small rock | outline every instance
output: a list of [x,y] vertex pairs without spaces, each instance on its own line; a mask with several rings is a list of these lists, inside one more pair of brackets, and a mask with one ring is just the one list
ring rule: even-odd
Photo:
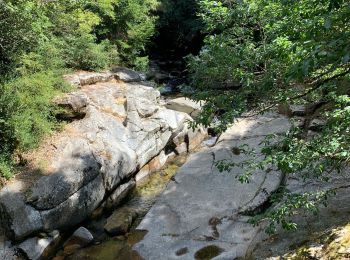
[[45,238],[41,238],[35,237],[33,238],[27,239],[27,240],[18,245],[18,248],[22,250],[27,256],[29,259],[34,260],[39,259],[43,257],[48,257],[50,253],[50,246],[52,246],[54,239],[51,237]]
[[178,145],[177,145],[175,149],[176,153],[180,155],[185,154],[189,152],[188,145],[188,144],[184,142],[182,143]]
[[71,237],[67,240],[65,244],[65,248],[68,246],[77,244],[78,245],[81,247],[84,247],[90,244],[94,239],[93,235],[91,234],[89,230],[83,227],[81,227],[75,231]]
[[60,107],[62,108],[58,114],[57,113],[57,118],[66,120],[71,119],[79,119],[83,118],[86,114],[86,108],[89,102],[89,98],[85,95],[87,94],[81,93],[76,92],[74,93],[70,93],[61,98],[57,98],[54,102]]
[[212,137],[202,142],[203,144],[204,145],[208,147],[210,147],[214,146],[217,140],[217,137]]
[[140,171],[136,174],[135,179],[137,183],[142,180],[148,176],[149,176],[150,172],[150,168],[148,164],[146,165],[140,169]]
[[112,70],[112,71],[117,79],[121,80],[125,82],[138,82],[142,80],[144,78],[140,74],[130,69],[124,68],[116,68]]
[[126,208],[121,208],[116,211],[107,219],[107,223],[104,227],[105,231],[112,236],[124,235],[128,232],[132,224],[133,220],[137,217],[136,213]]
[[[21,181],[15,181],[10,184],[4,187],[0,192],[0,207],[2,211],[0,218],[0,226],[4,227],[4,232],[7,236],[9,238],[13,240],[21,240],[29,236],[35,232],[43,229],[43,225],[41,216],[39,212],[34,208],[29,205],[25,202],[25,194],[22,193],[22,186],[23,186]],[[2,216],[7,216],[4,219]]]
[[190,99],[183,97],[180,98],[177,98],[170,101],[166,104],[166,108],[177,111],[186,113],[192,117],[195,118],[199,114],[201,110],[201,104]]
[[304,105],[290,105],[285,103],[278,105],[278,109],[279,113],[289,117],[299,116],[302,117],[306,115],[306,106]]
[[312,120],[310,124],[309,129],[310,130],[317,132],[318,132],[325,126],[326,122],[324,120],[315,118],[315,119]]
[[290,105],[290,108],[293,116],[305,116],[306,114],[306,109],[305,105]]

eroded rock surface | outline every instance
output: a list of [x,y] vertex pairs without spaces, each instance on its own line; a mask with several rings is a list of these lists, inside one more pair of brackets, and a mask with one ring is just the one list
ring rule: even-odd
[[280,228],[273,237],[260,240],[250,253],[251,259],[312,259],[349,259],[349,252],[339,252],[327,244],[331,243],[338,242],[338,247],[348,249],[348,239],[345,241],[338,238],[334,231],[338,229],[343,229],[349,222],[350,203],[348,203],[350,199],[350,172],[347,168],[342,174],[335,172],[330,175],[330,180],[326,183],[320,181],[312,180],[305,182],[295,176],[290,176],[287,180],[287,189],[296,192],[314,192],[324,190],[333,190],[337,193],[328,199],[326,207],[321,205],[318,214],[310,214],[310,212],[299,212],[293,217],[293,221],[298,225],[298,230],[289,232]]
[[194,118],[197,117],[201,110],[201,104],[194,101],[190,99],[183,97],[179,97],[181,98],[178,98],[168,101],[166,105],[167,108],[172,109],[178,111],[184,112],[188,114],[192,117]]
[[[239,167],[234,167],[228,172],[219,172],[214,163],[223,160],[238,163],[251,158],[247,155],[241,152],[239,147],[243,145],[249,145],[256,153],[255,161],[261,158],[261,143],[267,135],[274,134],[279,135],[284,133],[291,127],[288,118],[271,113],[263,116],[242,119],[222,134],[214,147],[204,149],[200,152],[191,156],[187,163],[180,169],[161,197],[151,209],[138,227],[138,229],[148,231],[144,239],[133,247],[144,259],[269,259],[293,259],[298,256],[308,256],[313,259],[338,259],[340,255],[347,259],[348,251],[344,246],[339,244],[335,246],[337,257],[329,258],[329,253],[323,245],[328,243],[329,239],[322,244],[322,238],[327,234],[333,234],[335,229],[348,223],[350,184],[350,172],[348,168],[340,174],[335,172],[330,175],[330,180],[326,183],[315,180],[304,181],[296,175],[285,176],[271,168],[266,172],[260,171],[254,172],[249,184],[241,184],[238,179],[243,170]],[[309,212],[299,212],[293,217],[293,221],[298,224],[299,229],[295,232],[288,232],[280,228],[275,236],[269,236],[265,233],[266,223],[262,221],[257,227],[248,223],[251,214],[255,214],[269,207],[268,200],[270,195],[283,184],[290,191],[299,193],[326,190],[333,190],[337,192],[336,196],[330,198],[327,207],[321,207],[318,214],[314,215]]]
[[[94,210],[103,204],[109,207],[113,207],[123,199],[135,184],[134,178],[139,169],[143,168],[154,158],[161,153],[168,144],[173,144],[173,140],[180,133],[191,136],[192,143],[188,144],[194,146],[202,141],[206,133],[202,131],[193,132],[186,128],[186,122],[193,119],[185,113],[168,109],[160,104],[160,93],[145,83],[141,82],[142,78],[138,73],[125,69],[118,69],[118,71],[102,73],[93,73],[81,72],[65,77],[70,83],[80,86],[78,90],[56,100],[58,104],[67,109],[69,122],[61,133],[58,133],[46,143],[44,148],[40,148],[38,152],[42,156],[40,164],[45,165],[39,169],[41,174],[33,176],[31,182],[15,180],[12,184],[5,187],[0,191],[0,221],[10,239],[20,240],[42,231],[47,232],[57,229],[64,229],[78,224],[85,220]],[[103,203],[109,195],[113,196],[104,204]]]
[[251,248],[258,237],[263,235],[262,227],[254,227],[246,221],[250,218],[244,215],[245,211],[255,209],[263,205],[272,193],[279,187],[282,180],[282,175],[272,169],[267,172],[260,171],[253,174],[249,184],[241,184],[237,178],[242,172],[241,168],[235,167],[228,172],[219,172],[214,163],[221,160],[230,160],[237,163],[250,158],[246,155],[238,153],[236,148],[247,143],[255,148],[259,156],[259,144],[268,134],[281,134],[286,132],[290,126],[288,119],[274,114],[259,117],[241,120],[221,136],[216,146],[202,151],[191,156],[188,161],[178,172],[173,182],[170,183],[165,191],[140,224],[137,229],[149,231],[144,239],[133,247],[144,259],[193,259],[197,256],[207,254],[218,259],[234,259],[238,257],[244,257]]

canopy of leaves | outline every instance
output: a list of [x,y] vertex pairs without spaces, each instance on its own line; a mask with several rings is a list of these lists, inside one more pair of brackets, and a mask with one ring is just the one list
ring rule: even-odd
[[[190,57],[189,62],[196,91],[193,97],[199,100],[206,100],[205,108],[198,121],[209,126],[213,114],[221,121],[218,130],[224,130],[243,112],[249,110],[260,112],[284,103],[302,103],[307,105],[307,116],[302,126],[295,126],[286,136],[282,142],[268,141],[264,150],[265,160],[258,165],[251,165],[251,167],[267,168],[272,164],[276,166],[285,174],[295,174],[305,178],[320,178],[324,180],[348,164],[350,157],[350,141],[349,137],[350,125],[350,83],[349,79],[350,65],[350,3],[345,0],[302,0],[298,1],[288,0],[224,0],[220,1],[202,0],[200,4],[200,16],[205,24],[205,31],[208,35],[205,40],[205,45],[199,55]],[[293,199],[287,195],[279,196],[279,202],[286,202],[274,211],[265,215],[275,222],[284,224],[287,229],[296,227],[288,219],[295,208],[315,208],[320,196],[294,194]],[[318,133],[311,136],[309,130],[310,123],[314,117],[320,118],[324,123]],[[310,203],[298,203],[306,198]],[[272,223],[270,231],[275,229]]]
[[196,15],[199,10],[199,3],[195,0],[162,0],[157,12],[159,19],[157,25],[157,34],[154,41],[159,52],[168,52],[166,56],[171,57],[171,53],[181,57],[194,52],[198,52],[201,46],[203,37],[201,33],[203,26],[201,19]]

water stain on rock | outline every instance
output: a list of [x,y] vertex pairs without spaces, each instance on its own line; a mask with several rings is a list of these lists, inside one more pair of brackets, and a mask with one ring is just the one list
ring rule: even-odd
[[176,255],[179,256],[181,256],[187,254],[189,251],[187,247],[183,248],[182,248],[176,251]]
[[233,154],[238,156],[239,155],[241,154],[241,149],[237,147],[233,147],[231,150]]
[[221,254],[224,250],[219,247],[215,245],[210,245],[205,247],[204,247],[196,252],[195,255],[195,259],[198,260],[209,260]]
[[212,236],[215,238],[219,238],[220,235],[218,231],[217,226],[218,225],[222,224],[222,220],[216,217],[214,217],[210,219],[208,224],[211,226],[213,233],[212,231]]

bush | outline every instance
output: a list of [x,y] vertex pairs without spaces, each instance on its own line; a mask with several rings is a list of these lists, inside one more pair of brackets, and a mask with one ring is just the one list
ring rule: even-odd
[[[286,175],[297,176],[301,179],[326,181],[349,165],[350,157],[350,84],[350,51],[349,46],[350,22],[348,18],[350,15],[349,2],[344,0],[328,0],[272,1],[260,0],[238,1],[223,1],[201,0],[200,5],[200,15],[204,22],[207,35],[204,48],[198,56],[190,58],[190,68],[196,90],[194,98],[206,101],[202,114],[198,117],[202,124],[210,125],[213,113],[220,121],[220,130],[224,130],[249,108],[262,113],[282,103],[306,104],[306,119],[301,126],[295,125],[284,137],[277,140],[272,137],[263,142],[264,146],[261,152],[265,158],[257,164],[258,160],[244,164],[244,172],[240,178],[247,181],[254,170],[270,170],[272,165]],[[273,200],[275,207],[254,219],[258,221],[266,218],[270,220],[269,232],[274,231],[279,223],[287,229],[296,229],[291,217],[297,209],[305,209],[317,212],[317,206],[329,196],[329,192],[315,192],[300,194],[283,190]],[[314,118],[321,118],[324,122],[314,135],[310,134],[311,124]]]
[[99,39],[104,39],[108,38],[112,44],[116,45],[121,61],[124,65],[134,67],[138,69],[146,67],[145,49],[151,38],[155,33],[155,28],[157,17],[153,14],[159,5],[159,0],[122,0],[120,1],[115,1],[114,6],[114,15],[102,15],[102,22],[97,27],[97,35]]
[[153,34],[156,17],[152,13],[158,5],[158,0],[141,1],[137,0],[93,0],[75,1],[67,0],[57,1],[10,0],[0,2],[0,176],[10,177],[14,168],[13,157],[15,152],[22,152],[36,147],[44,136],[57,128],[59,124],[55,119],[57,108],[52,102],[53,97],[68,89],[63,82],[62,75],[68,69],[101,70],[122,62],[140,69],[145,70],[148,64],[148,58],[142,54],[145,45]]
[[18,78],[0,86],[0,165],[1,175],[8,177],[10,176],[12,161],[12,154],[16,151],[25,151],[37,147],[44,135],[49,133],[57,128],[58,124],[55,118],[57,108],[52,102],[53,98],[69,88],[65,85],[60,72],[46,71],[41,72]]

